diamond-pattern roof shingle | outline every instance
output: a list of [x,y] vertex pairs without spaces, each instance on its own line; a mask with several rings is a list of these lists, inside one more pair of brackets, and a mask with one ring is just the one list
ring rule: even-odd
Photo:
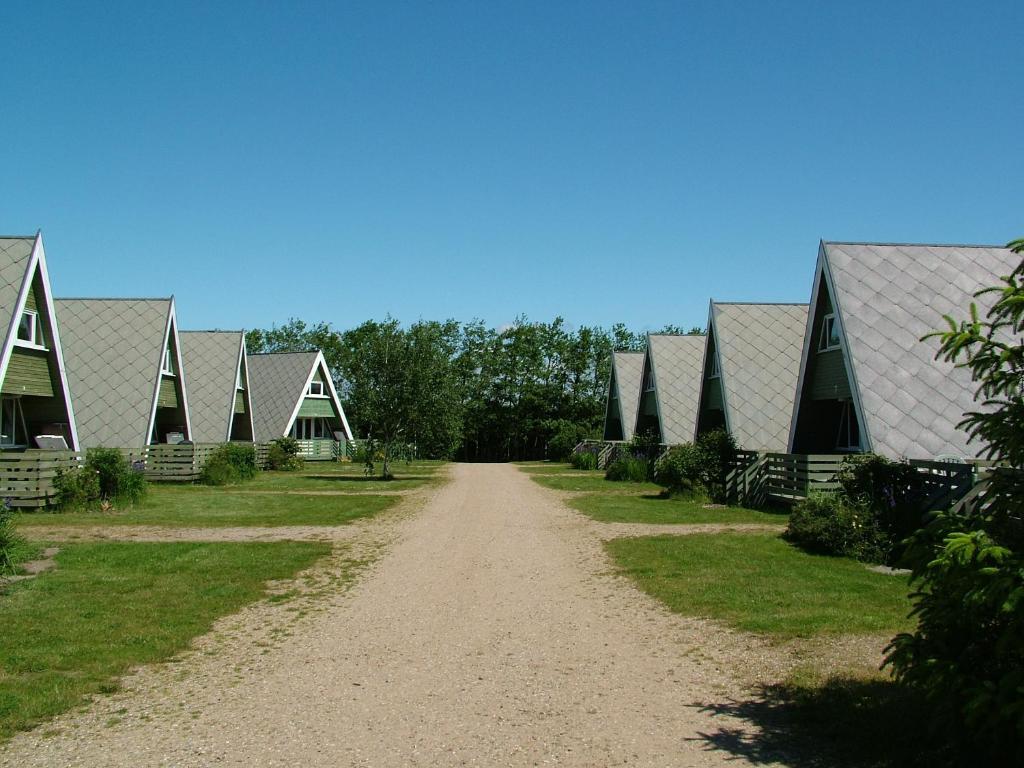
[[73,397],[80,442],[83,447],[142,447],[148,443],[148,432],[164,351],[165,332],[172,307],[172,299],[63,299],[55,301],[57,324],[62,342],[69,385]]
[[28,265],[36,240],[35,236],[29,237],[8,237],[0,238],[0,319],[5,335],[11,327],[11,323],[21,288],[26,276]]
[[618,351],[613,353],[612,361],[618,392],[618,401],[624,441],[629,441],[633,437],[638,408],[641,382],[643,372],[644,358],[644,352],[628,352]]
[[248,368],[251,404],[253,412],[254,434],[256,442],[262,443],[277,439],[285,435],[290,426],[289,422],[297,404],[305,396],[305,387],[313,366],[319,356],[317,352],[253,354],[248,356]]
[[[942,315],[966,320],[970,303],[974,301],[983,315],[995,301],[991,295],[975,298],[976,291],[998,284],[1001,276],[1009,274],[1020,262],[1020,257],[1001,247],[882,244],[860,244],[823,242],[820,250],[832,279],[833,295],[849,351],[854,386],[858,389],[871,450],[893,457],[928,458],[944,454],[976,456],[981,446],[968,443],[966,434],[955,427],[966,411],[979,409],[973,395],[976,389],[968,371],[934,358],[939,340],[920,341],[924,334],[947,327]],[[891,382],[898,384],[898,391],[892,392]]]
[[713,303],[711,307],[711,322],[719,355],[721,380],[724,389],[727,423],[739,446],[743,449],[785,453],[787,447],[808,311],[807,304]]
[[693,441],[696,428],[706,339],[705,335],[675,335],[649,334],[648,339],[648,351],[653,367],[661,431],[662,442],[669,445],[676,445]]
[[222,442],[227,440],[233,418],[239,360],[244,336],[241,331],[187,331],[180,333],[182,361],[188,376],[189,405],[193,438],[195,442],[209,443]]

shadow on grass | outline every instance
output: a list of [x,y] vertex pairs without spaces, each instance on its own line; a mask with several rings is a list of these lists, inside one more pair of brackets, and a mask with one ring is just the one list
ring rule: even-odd
[[[710,509],[714,509],[720,507],[733,506],[731,505],[719,505],[709,501],[704,501],[677,495],[672,495],[664,491],[657,493],[643,493],[639,497],[647,500],[658,501],[684,501]],[[778,505],[770,505],[761,507],[752,507],[749,509],[768,515],[776,516],[782,519],[787,519],[791,511],[789,507]]]
[[307,474],[301,476],[305,479],[349,483],[378,482],[412,481],[417,480],[428,480],[433,479],[432,476],[416,475],[396,475],[391,478],[387,479],[377,475],[368,475],[352,476],[324,474]]
[[696,740],[703,741],[707,751],[725,752],[734,759],[743,759],[753,764],[780,762],[799,768],[838,766],[854,768],[924,767],[954,766],[967,764],[956,759],[951,748],[930,727],[926,706],[919,694],[890,681],[831,678],[820,686],[810,687],[788,683],[761,687],[755,699],[699,706],[702,711],[746,721],[755,727],[757,733],[752,735],[739,728],[723,727],[713,733],[700,733]]

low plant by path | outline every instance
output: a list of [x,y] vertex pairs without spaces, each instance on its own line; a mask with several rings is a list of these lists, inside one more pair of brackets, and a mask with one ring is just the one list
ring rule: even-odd
[[598,522],[656,524],[761,523],[785,525],[787,517],[785,513],[767,512],[737,507],[725,507],[679,498],[666,498],[649,493],[636,495],[616,494],[592,494],[571,499],[567,504]]
[[852,559],[806,554],[776,536],[732,533],[685,536],[665,536],[619,539],[604,544],[621,571],[635,581],[639,587],[677,613],[720,620],[740,630],[781,638],[814,636],[819,634],[894,633],[910,626],[907,578],[873,572]]
[[20,530],[30,535],[34,526],[135,525],[201,527],[334,526],[348,524],[355,520],[370,517],[396,505],[400,497],[379,495],[309,496],[286,494],[258,494],[198,486],[152,485],[150,493],[144,502],[106,512],[38,512],[19,514],[17,522]]
[[57,567],[33,579],[10,586],[0,600],[0,728],[0,740],[83,703],[91,695],[117,690],[117,679],[136,665],[164,660],[183,650],[192,639],[209,631],[214,621],[263,596],[266,581],[291,577],[329,552],[328,544],[283,542],[279,543],[190,543],[146,544],[104,543],[66,545],[57,556]]

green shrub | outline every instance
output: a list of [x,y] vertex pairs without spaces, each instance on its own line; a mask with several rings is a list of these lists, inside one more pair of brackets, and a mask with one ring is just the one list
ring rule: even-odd
[[646,460],[630,456],[623,456],[610,464],[606,469],[605,477],[608,481],[646,482],[649,478],[649,464]]
[[54,481],[54,486],[57,493],[57,503],[60,508],[66,510],[83,510],[98,501],[101,497],[99,476],[97,472],[81,468],[58,469]]
[[100,492],[100,499],[113,502],[134,503],[142,499],[147,491],[147,484],[142,472],[135,470],[129,461],[122,455],[121,451],[115,448],[94,448],[87,451],[84,469],[95,473],[98,477]]
[[886,561],[892,545],[890,537],[878,527],[876,516],[864,505],[850,501],[840,494],[815,493],[794,505],[785,534],[786,539],[812,553],[852,557],[862,561],[880,563]]
[[549,422],[546,426],[553,432],[547,443],[547,459],[554,461],[564,461],[571,456],[576,445],[591,436],[591,429],[584,425],[564,419]]
[[726,478],[735,465],[738,453],[735,441],[727,431],[718,429],[700,435],[696,442],[673,447],[656,462],[653,472],[653,479],[671,494],[706,494],[716,503],[726,503]]
[[251,445],[240,443],[228,443],[218,447],[207,460],[202,471],[201,482],[208,485],[219,485],[234,484],[253,478],[257,472],[255,448]]
[[283,471],[298,471],[304,467],[304,459],[299,454],[300,446],[296,439],[288,437],[282,437],[271,442],[268,450],[267,463],[267,469]]
[[845,457],[836,477],[847,499],[871,510],[875,516],[879,529],[886,532],[894,545],[920,528],[925,520],[921,505],[923,490],[922,476],[908,463],[893,461],[876,454],[862,454]]
[[571,465],[576,469],[581,470],[597,470],[597,455],[591,451],[582,451],[571,454],[570,461]]
[[8,503],[4,502],[0,509],[0,573],[10,574],[15,572],[16,564],[15,552],[24,546],[24,540],[16,533],[13,518],[13,513]]

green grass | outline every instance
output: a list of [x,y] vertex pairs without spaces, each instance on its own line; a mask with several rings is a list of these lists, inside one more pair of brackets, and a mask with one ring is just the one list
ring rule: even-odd
[[397,462],[391,466],[396,478],[390,481],[381,480],[379,474],[381,466],[376,464],[376,476],[367,476],[362,465],[348,463],[308,462],[302,472],[286,472],[272,471],[260,472],[256,478],[237,487],[252,490],[301,491],[336,491],[349,492],[396,491],[413,489],[437,480],[443,462],[418,461],[413,463]]
[[575,473],[580,472],[586,472],[603,475],[603,471],[597,470],[580,470],[567,463],[543,462],[544,463],[522,464],[516,464],[519,470],[528,474],[534,475]]
[[531,475],[532,480],[545,487],[555,490],[581,492],[599,492],[619,494],[638,494],[642,493],[653,494],[659,493],[663,488],[653,483],[617,482],[605,480],[603,472],[588,472],[580,475],[555,475],[535,474]]
[[638,586],[677,613],[721,620],[741,630],[784,638],[834,633],[896,633],[912,626],[906,617],[910,608],[907,578],[871,572],[855,560],[808,555],[775,536],[740,534],[685,535],[619,539],[605,545],[622,572],[635,580]]
[[[601,522],[665,524],[748,523],[785,524],[788,516],[784,513],[765,512],[738,507],[706,508],[705,503],[675,498],[663,498],[651,495],[599,495],[595,494],[571,499],[569,505],[591,518]],[[617,484],[608,483],[614,485],[631,485],[626,483]]]
[[212,488],[200,486],[154,485],[150,486],[148,495],[139,505],[108,513],[94,512],[28,513],[17,516],[18,529],[30,534],[32,525],[141,525],[194,527],[277,526],[297,525],[328,526],[344,525],[358,519],[372,516],[397,504],[399,497],[370,495],[314,496],[245,493],[251,486],[234,486],[230,488]]
[[116,690],[116,679],[135,665],[165,660],[184,649],[193,638],[207,632],[217,618],[234,612],[263,595],[265,581],[287,578],[310,565],[330,550],[328,545],[317,543],[284,542],[276,543],[106,543],[66,545],[57,557],[57,567],[31,580],[12,585],[0,599],[0,738],[4,738],[85,702],[90,695]]

